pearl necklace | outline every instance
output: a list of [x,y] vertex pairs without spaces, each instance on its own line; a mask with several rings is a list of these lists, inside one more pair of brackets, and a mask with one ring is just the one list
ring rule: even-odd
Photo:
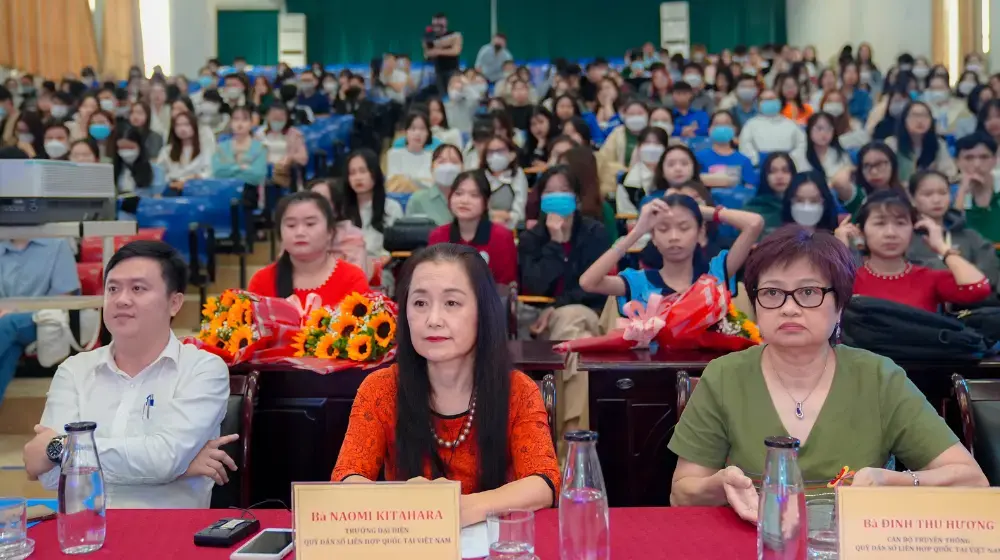
[[462,443],[466,440],[471,430],[475,414],[476,406],[476,397],[473,396],[465,423],[457,438],[453,440],[447,441],[440,437],[437,433],[433,425],[433,420],[430,426],[431,432],[439,446],[451,449],[457,448]]

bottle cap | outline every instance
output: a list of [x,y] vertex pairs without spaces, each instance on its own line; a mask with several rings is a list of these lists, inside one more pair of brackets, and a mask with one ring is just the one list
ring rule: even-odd
[[798,449],[800,446],[800,441],[796,438],[788,436],[770,436],[765,439],[765,445],[770,448],[789,449]]
[[89,421],[83,421],[79,422],[68,423],[64,426],[66,433],[81,432],[92,431],[96,430],[97,422]]
[[572,431],[565,433],[564,438],[567,442],[596,442],[598,439],[598,433],[595,431],[577,430],[579,431]]

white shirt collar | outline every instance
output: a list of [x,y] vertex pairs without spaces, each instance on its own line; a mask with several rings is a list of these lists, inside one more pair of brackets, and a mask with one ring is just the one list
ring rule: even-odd
[[[145,371],[159,363],[162,359],[171,360],[176,368],[179,364],[181,348],[181,344],[171,330],[167,344],[162,351],[143,371]],[[114,359],[114,349],[117,342],[113,341],[107,348],[107,353],[104,360],[99,364],[98,368],[103,368],[113,373],[117,373],[121,371]]]

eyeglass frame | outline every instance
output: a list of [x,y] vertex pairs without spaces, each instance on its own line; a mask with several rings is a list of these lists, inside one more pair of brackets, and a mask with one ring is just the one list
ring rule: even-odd
[[[753,290],[754,302],[759,305],[764,309],[772,310],[779,309],[785,305],[789,296],[791,296],[796,305],[803,309],[814,309],[820,307],[825,301],[825,297],[828,293],[835,292],[835,289],[831,287],[809,286],[804,286],[790,291],[775,287],[769,287],[757,288]],[[822,295],[819,303],[815,306],[805,306],[795,297],[795,292],[804,289],[814,289],[820,291]],[[774,307],[767,307],[762,304],[758,293],[763,290],[775,290],[781,292],[784,296],[780,304]]]

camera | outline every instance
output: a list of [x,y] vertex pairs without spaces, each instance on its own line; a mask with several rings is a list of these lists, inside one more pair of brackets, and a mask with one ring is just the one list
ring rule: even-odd
[[423,37],[424,43],[429,47],[433,47],[434,43],[438,36],[436,31],[432,25],[428,25],[425,29]]

